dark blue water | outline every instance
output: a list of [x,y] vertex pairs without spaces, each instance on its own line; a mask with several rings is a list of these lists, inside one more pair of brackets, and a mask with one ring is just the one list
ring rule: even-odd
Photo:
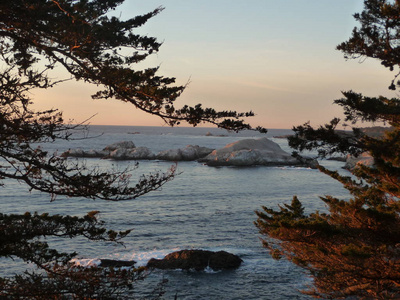
[[[161,257],[173,251],[184,249],[226,250],[240,256],[244,262],[238,270],[217,272],[155,271],[141,285],[137,291],[144,291],[163,278],[169,279],[165,299],[173,299],[177,293],[179,299],[309,299],[298,291],[311,282],[307,275],[300,269],[284,260],[278,261],[271,259],[262,247],[259,234],[253,223],[256,219],[255,211],[263,205],[276,208],[279,203],[289,203],[296,194],[309,211],[326,209],[318,197],[328,194],[345,198],[348,194],[337,182],[315,170],[305,168],[257,167],[240,168],[228,167],[209,167],[196,162],[179,162],[178,167],[179,176],[159,190],[132,201],[118,203],[83,199],[58,198],[52,204],[48,195],[36,192],[29,193],[25,185],[7,181],[5,186],[0,189],[0,210],[5,213],[17,213],[33,211],[75,215],[82,215],[93,210],[99,210],[101,219],[111,228],[116,230],[135,229],[126,239],[124,246],[108,243],[95,243],[82,240],[69,240],[55,241],[54,246],[66,250],[77,251],[80,264],[101,258],[133,259],[143,265],[151,257]],[[253,132],[235,134],[208,128],[131,127],[113,126],[92,126],[89,134],[96,138],[51,144],[47,146],[51,151],[62,152],[70,148],[101,149],[107,145],[118,141],[131,140],[138,146],[148,147],[154,152],[183,147],[189,144],[217,148],[243,138],[262,136]],[[134,176],[150,172],[167,170],[172,163],[159,161],[141,161]],[[106,169],[113,168],[124,168],[134,162],[88,159],[85,164]],[[271,130],[267,135],[289,152],[285,139],[277,139],[272,136],[288,134],[289,130]],[[1,269],[6,272],[22,270],[26,265],[12,264],[7,260],[1,260]],[[340,169],[342,162],[323,162],[333,169]],[[210,131],[214,136],[205,136]]]

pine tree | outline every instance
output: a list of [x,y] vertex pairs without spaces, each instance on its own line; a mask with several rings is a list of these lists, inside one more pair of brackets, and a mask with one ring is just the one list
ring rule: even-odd
[[[58,196],[81,197],[114,201],[133,199],[158,188],[173,178],[175,174],[173,167],[169,172],[145,175],[136,184],[129,181],[131,169],[120,172],[106,172],[96,169],[89,169],[81,163],[73,164],[68,160],[35,145],[58,140],[68,140],[74,137],[74,132],[83,126],[65,123],[61,112],[56,109],[37,111],[32,109],[31,91],[35,89],[49,89],[68,80],[83,81],[100,89],[91,97],[95,99],[114,99],[129,103],[135,108],[159,117],[172,127],[184,121],[194,126],[206,122],[230,130],[252,129],[250,125],[244,122],[243,117],[253,116],[252,112],[219,111],[199,105],[176,107],[175,102],[187,86],[175,86],[175,78],[161,77],[158,67],[136,70],[132,67],[158,51],[161,45],[154,37],[136,34],[135,30],[162,11],[161,6],[146,14],[123,20],[111,14],[124,0],[15,0],[0,2],[0,102],[0,185],[14,180],[25,183],[29,189],[36,190],[50,194],[52,199]],[[29,272],[9,278],[0,278],[0,298],[31,299],[113,299],[127,293],[135,280],[142,278],[144,270],[114,270],[95,268],[81,268],[69,263],[75,253],[62,253],[48,246],[46,238],[66,238],[83,237],[88,239],[120,242],[129,232],[118,232],[107,230],[104,224],[96,218],[96,211],[82,217],[27,213],[23,215],[0,214],[0,257],[17,258],[33,263],[39,268],[39,272]],[[69,74],[67,78],[53,78],[54,69],[63,69]]]
[[[277,210],[265,207],[257,212],[258,218],[256,224],[265,238],[263,243],[275,258],[285,258],[309,271],[314,280],[312,288],[304,292],[314,296],[332,299],[354,296],[358,299],[400,299],[400,121],[400,102],[399,98],[375,97],[368,97],[353,91],[343,92],[343,98],[334,102],[344,108],[345,122],[350,122],[354,128],[352,134],[344,134],[336,130],[341,121],[338,117],[325,125],[315,129],[308,123],[294,128],[295,135],[289,139],[289,145],[297,150],[317,150],[321,158],[337,153],[356,155],[366,152],[374,158],[374,166],[357,165],[352,172],[353,176],[345,176],[320,166],[320,170],[341,183],[350,193],[352,199],[341,199],[331,196],[320,197],[327,207],[327,213],[314,212],[308,215],[304,214],[304,208],[297,198]],[[351,38],[336,48],[344,53],[346,58],[372,58],[380,60],[382,65],[391,71],[398,70],[400,63],[400,3],[386,0],[365,0],[363,13],[353,15],[361,25],[354,29]],[[370,137],[356,126],[365,122],[382,123],[389,126],[383,137]],[[394,90],[400,86],[400,82],[396,80],[398,72],[388,88]]]

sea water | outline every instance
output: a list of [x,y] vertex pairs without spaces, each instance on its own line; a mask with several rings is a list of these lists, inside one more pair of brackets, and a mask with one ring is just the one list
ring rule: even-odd
[[[284,260],[274,261],[262,246],[260,235],[253,222],[257,219],[254,210],[260,210],[262,205],[278,209],[278,204],[289,203],[296,194],[308,212],[326,209],[319,196],[330,195],[346,199],[348,195],[340,184],[317,170],[295,167],[210,167],[197,162],[177,162],[177,177],[158,190],[131,201],[113,202],[75,198],[58,197],[51,203],[49,195],[34,191],[30,192],[25,184],[4,180],[5,186],[0,189],[0,209],[1,213],[47,212],[51,214],[65,214],[81,216],[90,211],[98,210],[100,219],[106,222],[108,228],[116,230],[134,229],[124,240],[124,245],[106,242],[90,242],[80,238],[53,240],[51,245],[61,250],[78,252],[77,262],[81,264],[91,264],[102,258],[128,260],[134,260],[143,266],[151,258],[161,258],[171,252],[183,249],[225,250],[240,256],[244,261],[237,270],[215,272],[208,270],[202,272],[177,270],[167,271],[155,270],[135,288],[135,296],[144,296],[163,279],[167,279],[165,299],[217,299],[309,299],[298,291],[305,288],[313,282],[305,271]],[[219,148],[243,138],[258,138],[266,135],[248,131],[238,134],[210,128],[130,127],[124,126],[91,126],[87,135],[91,138],[58,142],[42,146],[53,152],[61,153],[69,149],[77,148],[99,150],[112,143],[122,141],[133,141],[136,146],[148,147],[154,154],[164,150],[180,148],[190,144],[214,148]],[[132,178],[152,172],[167,171],[174,162],[155,161],[141,161]],[[123,169],[136,162],[93,159],[85,159],[85,164],[90,167],[96,166],[105,169]],[[286,139],[273,137],[292,133],[291,130],[269,130],[266,136],[276,142],[285,150],[290,152]],[[0,265],[3,275],[21,271],[27,266],[2,259]],[[343,163],[332,161],[321,162],[332,169],[341,170]]]

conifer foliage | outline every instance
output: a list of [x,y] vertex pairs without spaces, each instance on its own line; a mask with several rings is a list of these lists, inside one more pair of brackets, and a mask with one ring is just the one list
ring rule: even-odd
[[[334,102],[343,107],[346,122],[350,121],[353,127],[353,135],[339,134],[335,129],[341,122],[338,118],[323,126],[314,129],[309,123],[294,128],[295,134],[288,143],[297,150],[317,150],[321,158],[336,153],[358,155],[364,152],[370,153],[375,161],[372,167],[358,165],[352,172],[354,176],[345,176],[320,166],[321,171],[342,183],[351,195],[351,199],[341,199],[331,196],[320,197],[327,207],[327,213],[316,212],[306,215],[300,201],[295,196],[291,204],[286,204],[277,210],[266,207],[257,212],[258,218],[256,224],[264,236],[264,245],[276,259],[283,257],[308,270],[313,279],[313,287],[304,292],[314,296],[332,299],[354,296],[358,299],[400,299],[400,293],[400,102],[399,98],[375,97],[368,97],[353,91],[343,92],[343,98]],[[391,71],[399,72],[400,60],[400,1],[372,0],[365,0],[363,13],[353,15],[360,25],[354,29],[351,38],[337,47],[348,58],[364,59],[375,58]],[[390,126],[383,137],[372,138],[356,128],[359,122],[381,122]],[[396,80],[398,72],[388,88],[393,89],[400,87],[400,82]]]
[[[252,112],[219,111],[199,105],[176,107],[175,102],[187,86],[175,86],[175,79],[158,75],[159,67],[133,69],[135,65],[158,51],[161,45],[155,38],[135,33],[136,29],[161,12],[163,8],[157,8],[148,13],[125,20],[113,16],[113,12],[124,0],[14,0],[0,2],[0,178],[0,187],[13,180],[25,183],[29,189],[49,193],[52,199],[58,196],[81,197],[116,201],[132,199],[159,188],[174,177],[174,168],[166,173],[159,173],[143,176],[137,184],[130,181],[130,170],[107,172],[97,169],[89,169],[83,164],[73,163],[36,145],[59,140],[68,140],[74,137],[74,132],[83,127],[65,123],[61,112],[56,109],[38,111],[32,110],[32,91],[36,89],[44,90],[69,80],[81,81],[97,86],[98,90],[92,97],[96,99],[115,99],[131,104],[133,108],[158,116],[171,126],[184,122],[194,126],[206,122],[230,130],[252,129],[242,118],[252,116]],[[29,272],[14,277],[0,278],[0,298],[31,299],[112,299],[125,293],[132,287],[132,283],[143,276],[140,270],[124,271],[89,268],[83,269],[68,263],[75,253],[61,253],[49,247],[45,238],[65,238],[82,237],[91,240],[118,241],[130,232],[108,231],[96,217],[96,212],[83,217],[28,214],[22,215],[12,215],[0,214],[0,258],[17,258],[33,263],[39,268],[39,272]],[[53,75],[63,68],[66,78],[58,78]]]

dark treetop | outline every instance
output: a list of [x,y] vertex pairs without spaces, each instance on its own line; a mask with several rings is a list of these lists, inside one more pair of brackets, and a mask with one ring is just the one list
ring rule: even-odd
[[[76,130],[85,130],[79,125],[66,124],[57,108],[36,112],[30,107],[34,100],[30,98],[34,89],[48,89],[67,80],[82,81],[97,87],[98,91],[93,95],[94,99],[115,99],[129,103],[135,108],[159,117],[172,126],[184,121],[194,126],[204,122],[230,130],[252,129],[242,118],[252,116],[254,112],[217,111],[211,108],[204,108],[200,105],[176,107],[176,100],[187,86],[175,86],[175,78],[164,77],[158,74],[159,68],[134,69],[135,65],[158,51],[161,45],[154,37],[136,34],[135,30],[162,11],[160,7],[146,14],[123,21],[110,13],[125,1],[118,0],[14,0],[0,2],[0,178],[5,185],[10,179],[26,183],[30,189],[49,193],[53,200],[58,195],[118,201],[132,199],[159,188],[175,176],[174,167],[168,172],[143,175],[137,184],[131,184],[129,172],[137,166],[121,171],[103,171],[99,169],[89,169],[82,163],[69,160],[47,152],[36,145],[61,139],[70,140]],[[94,212],[83,217],[38,215],[28,213],[24,215],[0,215],[0,257],[18,257],[39,267],[39,272],[28,272],[8,278],[0,278],[0,297],[32,299],[112,299],[127,296],[134,281],[142,278],[142,270],[108,270],[97,268],[84,269],[67,263],[74,254],[62,253],[50,248],[45,238],[64,238],[83,237],[93,240],[118,241],[129,232],[107,231]],[[54,72],[60,69],[67,74],[65,78],[54,78]],[[158,290],[153,298],[160,296]],[[256,129],[265,132],[263,128]]]
[[[306,293],[319,297],[332,299],[355,296],[359,299],[400,299],[400,293],[400,108],[399,98],[375,97],[368,97],[353,91],[345,91],[342,98],[334,102],[343,107],[346,121],[354,125],[353,134],[339,134],[335,129],[342,121],[336,118],[326,125],[314,128],[308,123],[294,128],[295,134],[289,141],[290,145],[298,150],[313,149],[318,150],[319,156],[323,157],[338,153],[357,155],[364,152],[371,154],[375,164],[371,167],[360,165],[353,171],[353,177],[343,175],[319,166],[321,171],[343,184],[351,195],[351,199],[341,199],[327,195],[320,198],[327,206],[327,213],[316,212],[306,215],[299,199],[295,196],[290,204],[284,204],[277,210],[266,207],[257,212],[258,218],[256,224],[265,237],[264,244],[275,258],[285,257],[293,262],[309,271],[314,280],[313,285]],[[363,13],[354,15],[360,26],[354,29],[351,38],[337,47],[345,53],[346,58],[374,58],[380,60],[383,66],[398,73],[400,64],[400,1],[372,0],[365,0]],[[390,126],[383,137],[368,136],[355,126],[361,122],[378,122]],[[397,73],[389,88],[394,89],[398,88],[400,83],[395,81]]]

